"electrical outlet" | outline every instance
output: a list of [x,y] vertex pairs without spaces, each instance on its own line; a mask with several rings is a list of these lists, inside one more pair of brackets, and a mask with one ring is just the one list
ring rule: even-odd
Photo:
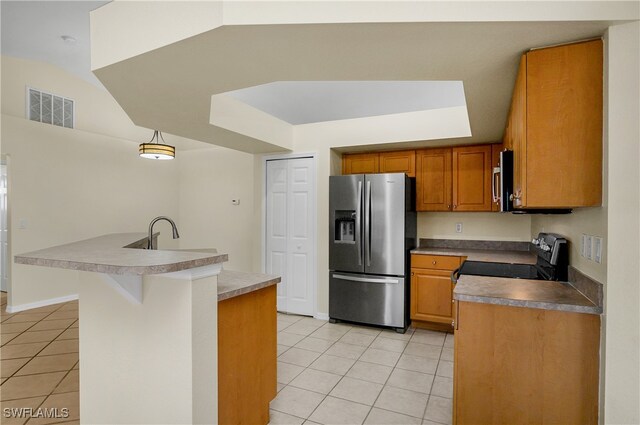
[[593,260],[597,263],[601,263],[602,261],[603,238],[601,237],[594,236],[593,239],[594,243],[593,256]]
[[462,233],[463,231],[463,223],[456,223],[456,233]]

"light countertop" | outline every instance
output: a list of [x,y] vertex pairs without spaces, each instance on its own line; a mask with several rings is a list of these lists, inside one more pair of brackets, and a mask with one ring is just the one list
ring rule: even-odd
[[112,274],[127,275],[137,275],[158,274],[174,272],[221,263],[228,261],[228,255],[203,251],[171,250],[151,250],[130,248],[126,246],[138,245],[147,238],[147,233],[118,233],[105,235],[85,240],[26,253],[15,256],[15,263]]
[[274,285],[280,282],[281,278],[277,276],[258,273],[224,270],[222,270],[218,277],[218,301],[222,301],[227,299],[232,298]]

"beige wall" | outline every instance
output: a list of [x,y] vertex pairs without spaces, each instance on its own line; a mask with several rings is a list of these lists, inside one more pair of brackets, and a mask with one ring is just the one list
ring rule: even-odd
[[[421,212],[418,216],[418,238],[480,240],[531,241],[531,216],[506,213],[479,213]],[[456,223],[463,223],[463,233],[456,233]]]
[[608,153],[609,157],[608,214],[607,218],[608,238],[607,284],[605,288],[605,367],[604,422],[608,424],[640,424],[640,327],[640,175],[638,165],[640,161],[640,129],[638,123],[640,112],[640,44],[640,23],[636,22],[610,27],[607,34],[608,54],[608,96],[606,100],[608,107]]
[[[544,215],[534,216],[531,223],[531,234],[536,235],[541,231],[558,233],[566,237],[570,243],[570,264],[585,274],[602,283],[607,283],[607,207],[591,208],[576,209],[569,215]],[[586,259],[580,255],[582,234],[603,237],[603,254],[601,263]],[[606,191],[606,185],[602,188]]]
[[[256,269],[253,259],[255,245],[259,245],[260,236],[254,229],[254,155],[222,148],[213,148],[181,153],[178,163],[179,169],[179,185],[178,218],[180,225],[180,248],[216,248],[220,252],[229,253],[229,262],[224,264],[225,269],[240,270],[260,270],[259,265]],[[232,199],[240,199],[240,205],[232,205]]]
[[[145,232],[150,220],[157,215],[178,216],[176,200],[178,196],[177,168],[174,162],[150,161],[137,157],[135,143],[79,130],[72,130],[4,115],[1,135],[3,152],[9,156],[10,257],[17,254],[84,239],[107,233],[130,232]],[[9,293],[9,305],[15,307],[45,300],[77,294],[75,272],[71,271],[14,264],[11,270]],[[173,241],[165,239],[169,232],[165,229],[160,229],[165,236],[160,239],[160,246],[173,246]],[[20,229],[20,221],[26,221],[26,228]]]
[[[172,241],[167,223],[158,223],[156,229],[161,232],[160,247],[211,248],[230,254],[226,269],[256,270],[254,259],[255,235],[254,218],[261,215],[254,210],[254,168],[252,155],[167,135],[168,143],[176,142],[177,152],[175,161],[148,161],[137,156],[137,143],[148,140],[151,130],[134,126],[109,93],[48,64],[2,56],[2,153],[9,156],[11,256],[17,254],[109,233],[122,232],[146,232],[150,219],[159,215],[167,215],[176,221],[181,237],[178,241]],[[17,307],[78,294],[75,272],[59,269],[13,265],[8,305]],[[25,86],[37,88],[74,99],[76,103],[76,129],[69,129],[25,120]],[[240,206],[231,205],[232,198],[241,198]],[[19,229],[20,220],[27,220],[27,229]]]

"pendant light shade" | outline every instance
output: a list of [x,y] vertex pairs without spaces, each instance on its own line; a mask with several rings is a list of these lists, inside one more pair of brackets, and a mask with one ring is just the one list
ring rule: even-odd
[[139,154],[142,158],[161,160],[170,160],[175,158],[175,147],[160,142],[160,138],[164,143],[164,139],[161,133],[157,130],[155,130],[152,138],[149,142],[140,144],[139,147]]

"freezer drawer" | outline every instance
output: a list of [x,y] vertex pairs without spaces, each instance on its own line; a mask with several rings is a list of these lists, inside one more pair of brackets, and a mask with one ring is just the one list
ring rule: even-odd
[[407,291],[405,278],[399,277],[382,276],[336,272],[330,272],[329,281],[329,318],[374,325],[378,325],[399,328],[405,328],[408,324],[406,300]]

